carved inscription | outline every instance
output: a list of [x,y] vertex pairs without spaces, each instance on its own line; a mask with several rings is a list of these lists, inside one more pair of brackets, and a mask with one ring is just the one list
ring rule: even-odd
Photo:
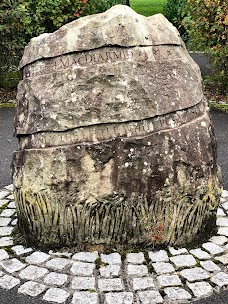
[[181,56],[179,53],[179,48],[175,47],[159,46],[152,47],[151,45],[147,47],[121,48],[105,48],[98,50],[94,50],[80,53],[78,52],[68,55],[63,55],[60,57],[51,58],[39,61],[28,66],[24,67],[24,78],[29,77],[35,76],[41,74],[46,74],[60,71],[68,69],[76,69],[82,67],[93,65],[112,63],[119,62],[134,61],[138,62],[155,61],[160,61],[175,60],[180,58]]

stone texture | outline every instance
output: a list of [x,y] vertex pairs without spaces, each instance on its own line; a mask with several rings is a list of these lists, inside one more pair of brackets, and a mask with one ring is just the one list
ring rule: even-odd
[[3,249],[0,249],[0,261],[8,259],[9,257],[8,253]]
[[200,265],[206,270],[212,272],[216,272],[221,271],[221,268],[212,261],[200,261]]
[[161,251],[154,252],[150,252],[148,253],[150,260],[151,258],[152,263],[155,262],[168,262],[169,260],[169,258],[167,252],[164,250],[159,250]]
[[213,293],[213,289],[211,285],[210,284],[206,282],[202,282],[190,283],[187,282],[187,286],[191,289],[195,297],[206,297],[212,294]]
[[45,285],[31,281],[27,281],[29,282],[26,282],[22,285],[19,287],[18,292],[21,293],[34,297],[35,297],[43,293],[47,288]]
[[224,209],[218,208],[217,213],[217,217],[221,217],[226,216],[226,215],[223,210]]
[[13,273],[18,271],[26,267],[26,264],[23,263],[18,260],[19,259],[14,258],[13,259],[9,259],[1,261],[0,265],[1,265],[3,269],[10,273]]
[[176,248],[170,247],[168,248],[170,252],[173,256],[178,255],[184,254],[188,252],[186,248],[174,249]]
[[11,249],[17,254],[15,255],[22,255],[27,254],[32,252],[34,250],[31,248],[25,248],[24,246],[20,245],[15,245],[17,246],[13,246]]
[[76,262],[75,261],[70,269],[70,270],[74,275],[79,276],[92,276],[94,272],[95,268],[95,264],[90,263],[86,263],[77,261]]
[[157,277],[157,278],[159,285],[161,288],[169,286],[181,286],[182,284],[182,283],[179,277],[177,276],[179,275],[161,275]]
[[50,288],[45,294],[43,297],[43,299],[50,302],[61,303],[65,303],[65,302],[70,295],[71,294],[62,289],[58,288]]
[[104,304],[112,304],[116,303],[127,304],[133,304],[133,293],[129,292],[121,292],[111,293],[112,292],[105,294],[105,299]]
[[122,291],[124,287],[123,286],[122,280],[119,278],[114,278],[112,279],[98,279],[98,288],[99,290],[104,292],[109,291]]
[[[73,296],[73,298],[71,304],[99,304],[99,301],[98,294],[94,292],[75,292]],[[88,263],[88,260],[87,261]]]
[[47,268],[50,268],[56,270],[61,270],[65,268],[65,267],[71,263],[72,262],[68,259],[62,258],[54,258],[56,259],[52,259],[46,262],[46,264],[45,264]]
[[74,277],[72,280],[72,289],[81,290],[95,290],[95,278],[93,277]]
[[106,263],[112,265],[121,265],[121,257],[119,253],[112,253],[107,255],[105,254],[101,254],[101,261],[106,264]]
[[9,201],[5,199],[4,200],[0,200],[0,207],[1,207],[9,203]]
[[139,253],[128,253],[126,256],[126,262],[130,264],[143,264],[145,262],[145,258],[143,253],[141,252]]
[[133,278],[132,281],[133,290],[136,291],[142,290],[151,289],[155,288],[154,279],[151,277],[146,277],[142,278]]
[[11,218],[7,218],[3,217],[0,216],[0,226],[8,226],[11,221]]
[[0,236],[7,236],[11,235],[14,228],[9,226],[5,226],[7,227],[0,227]]
[[211,281],[212,282],[220,287],[227,286],[228,284],[228,274],[227,274],[223,272],[219,272],[210,279]]
[[99,270],[101,277],[110,278],[114,277],[118,277],[120,274],[121,269],[119,265],[109,265],[105,266],[101,266]]
[[225,265],[228,265],[228,254],[224,254],[224,255],[219,256],[215,258],[215,260],[220,262]]
[[73,260],[76,260],[85,262],[89,262],[94,263],[99,256],[98,257],[98,252],[79,252],[75,254],[72,257]]
[[206,260],[211,258],[211,256],[205,251],[199,248],[195,249],[189,250],[191,251],[189,252],[197,258],[201,260]]
[[30,264],[39,264],[43,263],[49,259],[50,257],[51,256],[43,252],[40,252],[36,251],[38,252],[34,252],[30,255],[26,257],[25,261]]
[[42,277],[49,272],[48,271],[46,268],[44,268],[36,266],[30,265],[20,272],[19,275],[21,279],[36,280]]
[[159,292],[154,290],[150,290],[152,291],[141,291],[137,293],[137,298],[138,296],[139,302],[141,304],[154,304],[163,303],[163,299]]
[[187,269],[183,269],[185,270],[180,271],[180,275],[184,278],[190,282],[192,282],[202,280],[208,279],[210,276],[207,271],[199,267],[194,267],[196,268]]
[[148,275],[148,271],[147,266],[143,265],[133,265],[129,264],[128,266],[127,264],[127,272],[128,276],[132,276],[141,277]]
[[0,277],[0,287],[4,289],[11,289],[18,285],[19,283],[20,285],[20,280],[12,276],[8,275],[3,275],[5,276]]
[[[181,246],[204,233],[214,221],[220,200],[221,184],[219,172],[216,162],[216,144],[206,101],[203,95],[199,68],[190,57],[176,29],[160,14],[149,17],[140,16],[127,6],[114,6],[105,13],[81,18],[62,27],[56,32],[33,38],[25,50],[20,66],[23,71],[23,78],[18,87],[17,101],[16,134],[19,140],[19,149],[14,153],[12,166],[15,200],[18,207],[19,226],[27,240],[40,246],[71,245],[87,242],[94,244],[126,244],[147,243],[154,239],[155,245],[169,244],[173,246]],[[190,213],[195,222],[184,220]],[[157,241],[156,234],[162,235],[162,240]],[[31,226],[29,218],[35,218]],[[145,216],[138,210],[145,210]],[[154,219],[159,219],[159,223],[154,223]]]
[[11,201],[8,205],[7,207],[10,208],[15,209],[16,207],[15,202],[13,201]]
[[9,192],[7,191],[2,190],[1,192],[0,190],[0,200],[5,199],[9,194]]
[[224,217],[219,217],[218,219],[217,217],[216,224],[219,226],[223,226],[228,227],[228,218]]
[[206,242],[208,243],[205,243],[201,246],[206,250],[212,255],[217,255],[223,253],[225,250],[221,247],[211,242]]
[[172,257],[171,256],[170,261],[173,262],[176,268],[190,267],[195,266],[197,262],[196,261],[192,255],[179,255],[177,256]]
[[11,184],[5,187],[5,189],[9,191],[13,191],[14,186],[12,185],[14,184]]
[[157,263],[152,263],[152,265],[156,273],[159,274],[171,273],[175,271],[175,270],[172,264],[163,262],[155,262]]
[[227,190],[223,190],[222,193],[222,197],[224,198],[228,198],[228,191]]
[[218,232],[219,235],[223,235],[228,237],[228,227],[219,227]]
[[52,272],[48,274],[44,279],[44,283],[51,285],[52,285],[56,286],[54,285],[61,286],[63,285],[67,282],[68,276],[65,274],[58,273]]
[[14,215],[15,214],[15,210],[13,209],[6,209],[1,212],[1,217],[7,217],[8,218]]
[[10,237],[6,236],[8,237],[1,237],[0,240],[0,247],[5,247],[12,246],[13,244],[13,239],[14,238]]
[[168,296],[168,299],[173,300],[190,300],[192,297],[190,293],[185,290],[181,288],[175,287],[168,287],[164,289],[165,294]]

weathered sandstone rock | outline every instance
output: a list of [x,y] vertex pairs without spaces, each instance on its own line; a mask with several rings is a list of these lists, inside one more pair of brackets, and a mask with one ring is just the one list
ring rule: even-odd
[[33,38],[27,47],[20,64],[24,76],[18,87],[16,133],[19,140],[19,149],[14,153],[13,166],[13,175],[20,228],[31,242],[42,245],[74,245],[80,243],[120,243],[131,244],[146,243],[181,245],[192,241],[215,223],[215,217],[221,191],[219,170],[216,161],[216,142],[203,93],[199,68],[190,57],[176,29],[160,14],[147,18],[139,15],[128,7],[118,5],[101,14],[85,17],[64,26],[54,33]]

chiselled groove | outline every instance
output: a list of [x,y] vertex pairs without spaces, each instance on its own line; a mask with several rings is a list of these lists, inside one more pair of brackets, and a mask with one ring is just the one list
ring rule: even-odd
[[133,138],[137,138],[154,134],[170,131],[194,122],[200,119],[207,118],[207,112],[205,112],[205,107],[204,102],[200,102],[200,103],[188,109],[178,111],[174,113],[170,113],[162,116],[137,121],[114,124],[103,124],[78,128],[69,131],[61,132],[41,132],[26,136],[19,137],[19,143],[20,149],[31,149],[48,148],[58,146],[65,146],[73,144],[88,143],[96,143],[101,142],[115,138],[125,138],[129,137]]

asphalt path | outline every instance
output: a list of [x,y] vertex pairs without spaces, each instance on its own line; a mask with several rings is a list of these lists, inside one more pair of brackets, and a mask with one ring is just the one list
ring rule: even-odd
[[[4,108],[6,109],[0,109],[0,189],[9,184],[12,183],[11,178],[10,167],[12,155],[13,151],[17,148],[17,139],[13,137],[14,129],[14,121],[15,109]],[[211,111],[212,119],[214,124],[218,145],[218,162],[222,168],[223,178],[223,185],[224,189],[228,190],[228,139],[227,141],[228,133],[228,113],[224,113],[215,111]],[[6,290],[0,289],[0,304],[43,304],[47,303],[38,297],[34,298],[17,293],[17,288],[10,290]],[[228,291],[224,291],[217,295],[214,295],[208,298],[197,301],[194,301],[194,304],[228,304]]]

